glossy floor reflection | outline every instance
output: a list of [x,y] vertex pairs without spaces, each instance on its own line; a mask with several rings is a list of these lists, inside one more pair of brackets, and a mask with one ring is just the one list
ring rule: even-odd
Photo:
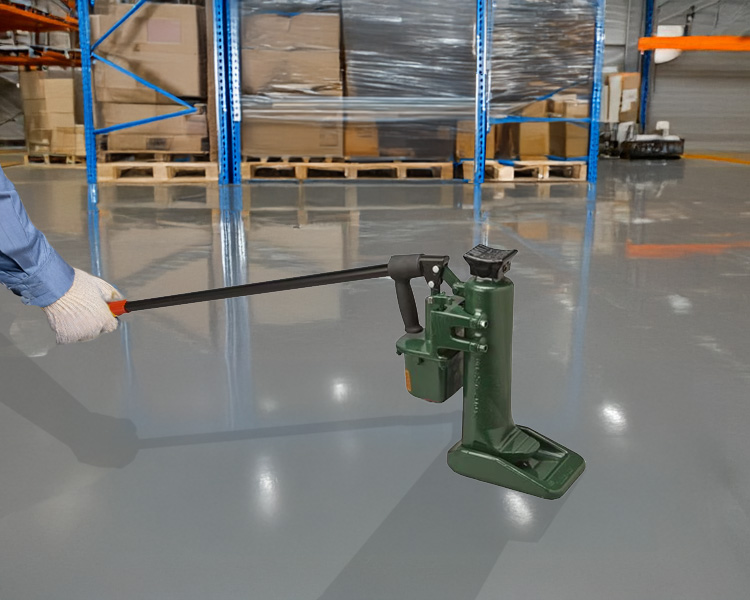
[[70,263],[102,275],[133,299],[385,262],[392,253],[449,253],[458,276],[468,276],[460,255],[477,242],[520,249],[510,274],[516,285],[513,400],[515,419],[582,453],[588,470],[561,501],[540,500],[459,477],[445,464],[445,452],[460,436],[460,397],[435,406],[408,396],[395,343],[402,330],[392,282],[384,279],[126,315],[118,332],[86,344],[57,348],[41,313],[0,289],[0,597],[48,600],[282,598],[291,600],[560,598],[569,600],[659,598],[745,600],[750,582],[750,447],[746,442],[750,416],[750,312],[750,210],[748,166],[697,161],[668,163],[604,162],[595,203],[581,184],[486,187],[477,219],[470,190],[461,185],[256,184],[227,193],[199,186],[101,186],[97,211],[88,211],[83,171],[18,167],[7,169],[35,222]]

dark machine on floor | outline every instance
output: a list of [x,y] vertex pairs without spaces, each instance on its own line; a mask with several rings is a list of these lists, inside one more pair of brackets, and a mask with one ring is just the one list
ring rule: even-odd
[[[464,255],[472,276],[463,283],[448,267],[449,257],[420,254],[394,256],[385,264],[142,300],[113,302],[109,305],[115,316],[140,310],[384,277],[391,277],[395,282],[398,304],[407,333],[396,342],[397,353],[405,358],[406,389],[414,396],[434,402],[444,402],[462,388],[464,396],[462,438],[448,453],[448,464],[457,473],[493,484],[545,498],[560,498],[585,469],[584,459],[576,453],[532,430],[515,424],[511,412],[511,370],[514,285],[506,275],[517,251],[496,249],[479,244]],[[411,283],[414,278],[424,278],[431,291],[425,302],[425,327],[421,326]],[[452,293],[440,291],[444,282]]]
[[685,140],[677,135],[671,134],[669,122],[665,121],[658,121],[653,133],[638,134],[636,122],[622,123],[603,128],[600,137],[600,150],[603,155],[628,159],[679,159],[684,153]]

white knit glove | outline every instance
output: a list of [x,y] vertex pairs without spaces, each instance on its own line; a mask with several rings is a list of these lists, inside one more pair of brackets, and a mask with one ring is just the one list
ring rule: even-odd
[[78,269],[74,269],[74,281],[68,292],[54,303],[43,308],[51,327],[56,333],[57,343],[62,344],[92,340],[102,333],[112,332],[117,328],[118,322],[109,309],[108,302],[124,299],[111,284]]

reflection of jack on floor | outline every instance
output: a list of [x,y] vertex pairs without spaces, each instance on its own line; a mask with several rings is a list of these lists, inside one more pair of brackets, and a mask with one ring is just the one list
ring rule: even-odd
[[[516,426],[511,416],[510,397],[512,330],[513,320],[513,283],[505,277],[516,250],[505,251],[479,245],[464,255],[473,277],[463,283],[448,267],[449,257],[419,254],[394,256],[385,264],[135,301],[117,301],[109,304],[116,317],[134,311],[236,297],[292,290],[389,276],[395,281],[397,298],[406,333],[397,343],[397,352],[405,357],[406,388],[413,396],[442,403],[464,387],[463,439],[449,451],[448,462],[454,471],[473,478],[545,498],[560,498],[584,470],[585,464],[580,456],[530,429]],[[426,328],[421,327],[411,284],[413,278],[425,278],[431,291],[425,303]],[[439,291],[444,280],[453,291],[450,295]]]

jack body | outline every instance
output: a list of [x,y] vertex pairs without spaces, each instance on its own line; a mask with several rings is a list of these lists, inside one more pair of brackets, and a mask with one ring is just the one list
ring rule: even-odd
[[405,356],[407,389],[412,395],[435,402],[444,402],[463,386],[463,412],[462,439],[448,452],[448,464],[455,472],[476,479],[544,498],[560,498],[585,469],[584,460],[576,453],[532,430],[515,424],[511,412],[511,376],[514,285],[505,275],[516,252],[478,246],[465,255],[473,276],[464,284],[444,265],[440,276],[452,289],[452,296],[441,292],[436,284],[425,304],[425,329],[417,333],[408,333],[397,342],[397,352]]

